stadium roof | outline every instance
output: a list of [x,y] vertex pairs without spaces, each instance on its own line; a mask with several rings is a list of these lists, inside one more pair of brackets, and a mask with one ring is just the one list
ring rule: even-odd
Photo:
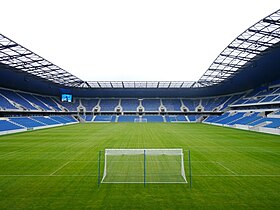
[[12,67],[18,71],[22,71],[58,84],[75,87],[80,86],[83,82],[82,80],[45,59],[22,46],[1,34],[0,35],[0,62],[4,64],[8,65]]
[[244,68],[253,63],[255,58],[259,55],[263,55],[267,49],[272,47],[280,41],[280,10],[279,10],[261,20],[249,28],[241,34],[226,47],[214,61],[203,75],[198,82],[203,86],[209,86],[220,83],[232,77]]
[[214,61],[207,70],[197,82],[175,81],[84,81],[38,55],[18,44],[5,36],[0,34],[0,62],[11,67],[16,71],[24,72],[63,86],[79,88],[91,88],[95,89],[104,88],[114,88],[112,89],[126,88],[191,88],[212,86],[224,82],[228,80],[248,66],[253,65],[255,60],[259,57],[263,55],[280,42],[280,9],[260,21],[249,28],[241,34],[226,47]]

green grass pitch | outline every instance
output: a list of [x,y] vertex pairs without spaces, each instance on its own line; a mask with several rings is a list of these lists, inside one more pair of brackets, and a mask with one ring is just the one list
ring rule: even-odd
[[[280,137],[276,136],[202,124],[143,123],[107,123],[91,124],[80,124],[4,136],[0,136],[0,209],[139,209],[267,209],[280,209]],[[147,184],[145,188],[143,184],[101,184],[99,188],[97,180],[98,156],[98,151],[107,148],[182,148],[186,151],[191,149],[192,165],[192,190],[188,184]]]

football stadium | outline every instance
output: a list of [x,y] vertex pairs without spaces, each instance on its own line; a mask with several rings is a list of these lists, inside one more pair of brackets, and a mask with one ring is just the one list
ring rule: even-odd
[[280,9],[253,24],[229,43],[197,81],[85,81],[23,46],[11,37],[0,34],[0,209],[280,209],[280,35]]

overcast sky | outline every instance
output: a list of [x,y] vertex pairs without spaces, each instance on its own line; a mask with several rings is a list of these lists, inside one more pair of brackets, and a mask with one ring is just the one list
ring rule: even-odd
[[87,81],[194,81],[198,80],[224,48],[240,34],[249,27],[280,8],[280,0],[206,0],[202,1],[178,0],[78,0],[74,1],[70,0],[2,0],[0,16],[1,20],[1,33],[6,36],[76,76]]

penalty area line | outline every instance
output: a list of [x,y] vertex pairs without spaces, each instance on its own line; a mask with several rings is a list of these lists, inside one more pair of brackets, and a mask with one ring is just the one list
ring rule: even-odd
[[49,175],[52,176],[53,175],[64,167],[70,163],[70,161],[67,162],[61,166],[56,170],[52,173]]
[[237,175],[235,172],[230,169],[219,162],[214,162],[217,164],[221,166],[225,169],[232,173],[232,174]]
[[261,175],[262,174],[257,175],[259,174],[242,174],[244,175],[238,174],[232,174],[216,175],[210,175],[204,174],[206,175],[201,174],[203,175],[193,175],[193,177],[280,177],[280,174],[274,174],[276,175],[271,174],[267,174],[267,175],[263,174]]

